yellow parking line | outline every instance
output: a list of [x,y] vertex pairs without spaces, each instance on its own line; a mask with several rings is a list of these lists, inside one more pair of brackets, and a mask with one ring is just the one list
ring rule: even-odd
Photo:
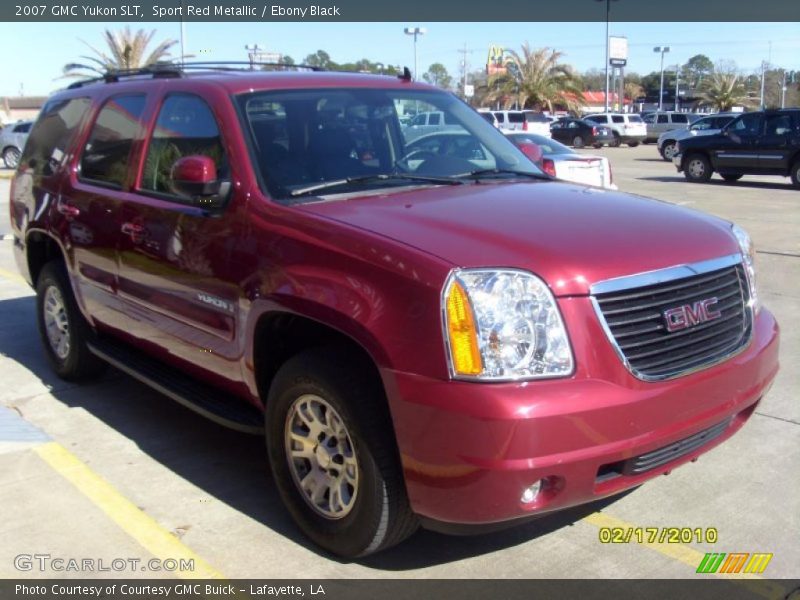
[[20,275],[16,273],[0,268],[0,277],[16,282],[22,283],[27,285],[27,281]]
[[49,442],[34,448],[35,452],[56,471],[73,485],[122,529],[155,557],[162,560],[173,559],[180,564],[182,560],[194,560],[194,570],[180,570],[173,572],[176,576],[188,579],[200,579],[205,578],[224,579],[224,576],[187,547],[181,541],[119,493],[114,487],[94,472],[74,455],[57,442]]
[[[759,596],[772,600],[783,599],[788,591],[773,581],[765,580],[759,576],[751,573],[728,574],[716,573],[717,577],[732,580],[739,585],[747,588]],[[646,547],[672,559],[683,563],[691,567],[694,573],[706,553],[704,553],[682,544],[654,543],[643,540],[641,543],[634,539],[630,542]],[[603,513],[596,512],[584,517],[582,521],[599,529],[604,528],[621,528],[626,530],[637,526]]]

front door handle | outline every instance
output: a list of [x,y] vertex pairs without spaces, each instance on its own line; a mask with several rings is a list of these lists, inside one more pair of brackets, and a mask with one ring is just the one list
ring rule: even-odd
[[125,235],[130,236],[134,242],[140,242],[144,239],[146,230],[144,226],[134,223],[127,222],[122,224],[121,228],[121,232]]

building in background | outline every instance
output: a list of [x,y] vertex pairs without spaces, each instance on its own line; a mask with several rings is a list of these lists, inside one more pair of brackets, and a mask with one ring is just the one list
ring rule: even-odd
[[36,118],[41,108],[47,100],[47,96],[20,96],[16,97],[4,97],[0,98],[0,121],[3,124],[13,123],[22,120],[32,120]]

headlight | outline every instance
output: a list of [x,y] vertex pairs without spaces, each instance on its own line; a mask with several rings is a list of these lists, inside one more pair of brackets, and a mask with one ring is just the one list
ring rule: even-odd
[[495,381],[569,376],[573,370],[573,358],[565,328],[552,293],[542,280],[528,272],[502,269],[455,269],[448,278],[443,291],[443,316],[451,376],[459,378]]
[[750,300],[749,304],[756,311],[760,308],[759,304],[756,286],[755,257],[755,250],[750,237],[745,230],[733,223],[731,227],[733,233],[737,240],[743,256],[745,270],[748,283]]

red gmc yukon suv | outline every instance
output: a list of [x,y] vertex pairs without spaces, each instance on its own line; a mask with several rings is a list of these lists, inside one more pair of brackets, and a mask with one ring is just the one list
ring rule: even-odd
[[[36,291],[42,344],[57,374],[70,380],[90,377],[110,363],[196,411],[236,429],[264,434],[275,483],[296,524],[319,545],[342,556],[362,556],[399,543],[421,525],[444,530],[504,522],[564,508],[619,493],[697,457],[734,434],[752,414],[778,370],[778,325],[757,297],[753,248],[745,231],[727,221],[658,201],[553,181],[472,108],[447,92],[403,78],[322,72],[202,70],[165,66],[74,84],[50,98],[33,127],[15,176],[10,210],[18,268]],[[442,113],[450,128],[408,138],[399,117],[422,112]]]

